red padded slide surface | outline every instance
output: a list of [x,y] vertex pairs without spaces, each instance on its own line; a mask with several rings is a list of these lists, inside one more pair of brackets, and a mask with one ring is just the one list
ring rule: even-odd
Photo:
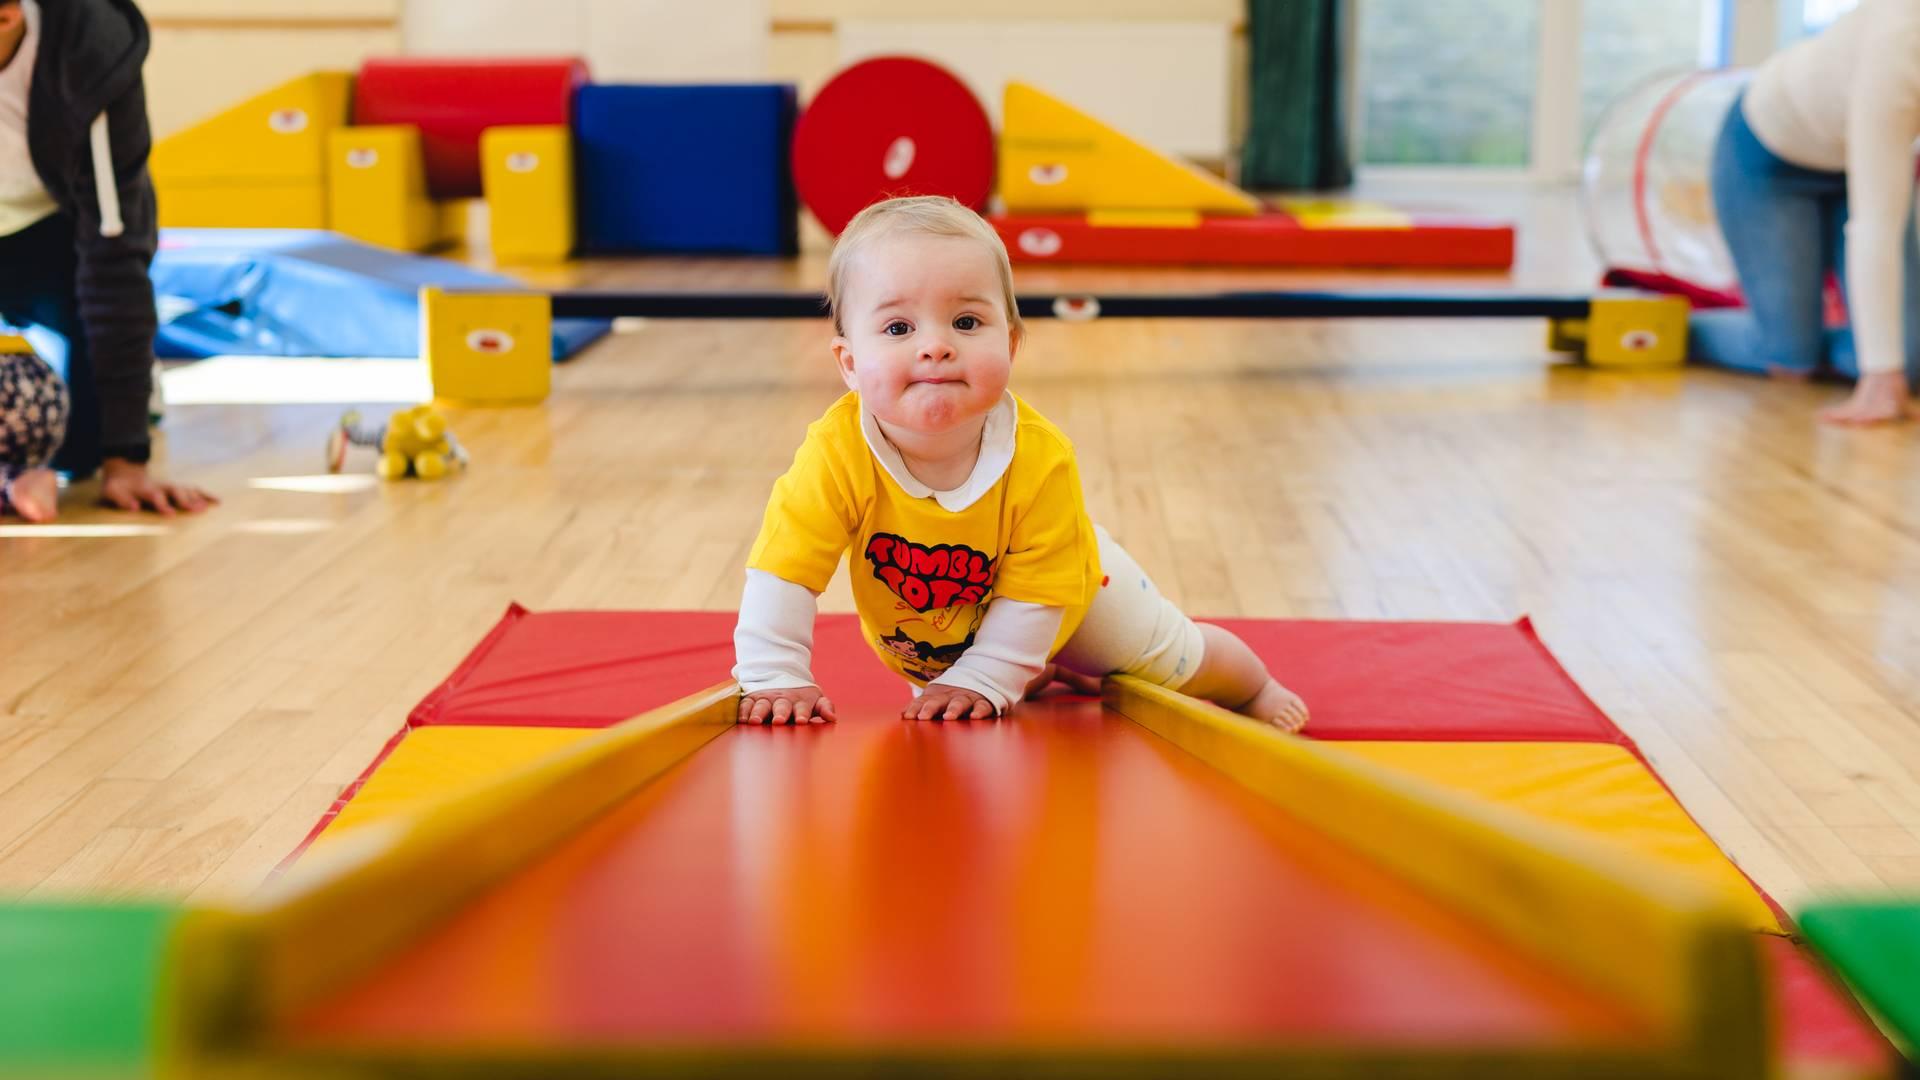
[[355,82],[352,120],[355,125],[406,124],[420,128],[429,192],[436,198],[476,197],[482,194],[478,139],[485,128],[506,125],[569,125],[574,91],[587,80],[587,65],[579,58],[472,59],[407,57],[366,60]]

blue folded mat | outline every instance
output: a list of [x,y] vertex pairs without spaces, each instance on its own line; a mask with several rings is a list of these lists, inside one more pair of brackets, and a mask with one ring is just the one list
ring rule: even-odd
[[[436,258],[402,253],[363,244],[327,231],[268,229],[163,229],[152,272],[161,321],[155,350],[163,358],[197,358],[220,355],[413,358],[420,355],[417,292],[423,286],[525,288],[514,279]],[[554,358],[565,359],[608,331],[609,321],[566,319],[553,322]]]

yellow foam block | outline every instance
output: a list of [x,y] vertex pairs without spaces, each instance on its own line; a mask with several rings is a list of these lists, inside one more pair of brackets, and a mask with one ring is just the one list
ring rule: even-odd
[[1332,199],[1281,199],[1277,201],[1281,208],[1294,217],[1301,227],[1310,229],[1411,229],[1413,220],[1406,213],[1384,204]]
[[452,292],[430,287],[420,290],[421,345],[436,399],[453,404],[478,405],[530,404],[545,399],[550,389],[553,354],[551,335],[551,302],[545,294],[525,292]]
[[428,726],[412,729],[316,840],[316,847],[358,827],[386,819],[470,786],[502,775],[594,733],[591,729],[518,727]]
[[1647,367],[1652,366],[1676,366],[1685,362],[1690,304],[1684,297],[1647,294],[1600,295],[1593,298],[1587,323],[1586,359],[1595,366]]
[[301,183],[183,183],[156,190],[158,224],[164,228],[286,228],[319,229],[328,227],[327,191],[323,183],[316,181]]
[[1752,886],[1644,765],[1624,748],[1605,744],[1526,742],[1355,742],[1336,744],[1355,755],[1518,810],[1536,818],[1575,828],[1663,863],[1722,896],[1751,928],[1779,934],[1782,927]]
[[427,193],[419,130],[411,125],[343,127],[328,135],[328,197],[330,226],[336,231],[364,242],[406,251],[423,251],[437,240],[439,217]]
[[1099,210],[1174,210],[1251,216],[1261,210],[1257,199],[1194,166],[1148,146],[1030,85],[1011,81],[1006,85],[999,153],[999,192],[1008,212]]
[[344,72],[321,72],[293,79],[160,141],[151,152],[150,169],[163,200],[176,181],[216,181],[221,184],[267,181],[322,183],[326,172],[325,155],[329,133],[347,121],[352,76]]
[[497,262],[548,262],[565,260],[574,245],[573,179],[571,133],[565,126],[503,126],[486,129],[481,138],[483,185],[488,208],[491,249]]

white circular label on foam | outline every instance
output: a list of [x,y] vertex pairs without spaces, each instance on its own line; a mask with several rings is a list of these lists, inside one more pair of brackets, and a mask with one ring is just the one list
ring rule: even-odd
[[1017,239],[1017,245],[1022,252],[1038,257],[1048,257],[1058,253],[1062,246],[1062,239],[1059,234],[1049,229],[1035,227],[1022,230]]
[[1029,179],[1036,184],[1044,186],[1056,185],[1066,180],[1069,171],[1064,164],[1054,163],[1045,163],[1032,166],[1028,172]]
[[1055,299],[1053,309],[1055,317],[1063,321],[1089,321],[1100,316],[1100,305],[1098,299],[1091,296],[1062,296]]
[[379,157],[378,151],[372,148],[356,147],[348,150],[345,157],[346,164],[351,168],[360,169],[370,168],[377,164]]
[[903,177],[911,169],[916,153],[916,144],[910,136],[902,135],[891,142],[883,158],[883,173],[887,178],[897,180]]
[[288,108],[274,111],[268,118],[268,125],[272,131],[281,134],[295,134],[305,130],[308,125],[308,115],[304,110]]
[[466,342],[469,349],[476,353],[489,354],[498,354],[511,351],[514,345],[514,338],[504,331],[493,329],[477,329],[467,333]]
[[539,166],[539,155],[532,152],[523,151],[511,153],[505,158],[505,166],[510,172],[519,173],[528,173],[533,171]]
[[1659,335],[1652,331],[1640,330],[1626,332],[1621,339],[1621,344],[1624,349],[1634,352],[1641,352],[1650,351],[1659,344]]

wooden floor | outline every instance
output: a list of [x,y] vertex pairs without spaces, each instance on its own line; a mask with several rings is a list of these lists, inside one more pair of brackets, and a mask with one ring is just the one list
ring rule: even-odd
[[[1822,430],[1810,417],[1836,391],[1709,373],[1618,375],[1556,364],[1528,322],[1283,323],[1171,321],[1038,323],[1015,368],[1014,387],[1077,439],[1090,506],[1187,610],[1203,615],[1508,620],[1527,612],[1582,686],[1641,743],[1689,808],[1750,873],[1787,903],[1838,888],[1920,887],[1920,432]],[[537,608],[731,608],[766,491],[812,419],[840,392],[818,324],[653,322],[617,336],[561,369],[546,407],[455,414],[475,467],[456,482],[316,490],[311,478],[339,404],[176,405],[167,418],[163,465],[220,492],[227,504],[201,519],[164,523],[91,509],[89,486],[69,492],[63,525],[148,527],[131,535],[69,535],[0,522],[0,893],[227,896],[253,888],[512,600]],[[818,263],[702,264],[583,267],[581,279],[749,287],[806,280]],[[849,609],[843,578],[824,606]]]

